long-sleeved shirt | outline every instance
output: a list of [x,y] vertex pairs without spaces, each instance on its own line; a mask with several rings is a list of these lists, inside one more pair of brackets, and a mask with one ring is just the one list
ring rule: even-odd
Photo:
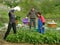
[[15,23],[15,15],[10,12],[9,12],[8,16],[9,14],[9,22],[11,23]]
[[36,16],[36,11],[30,11],[27,16],[28,18],[28,15],[31,19],[34,18],[35,20]]

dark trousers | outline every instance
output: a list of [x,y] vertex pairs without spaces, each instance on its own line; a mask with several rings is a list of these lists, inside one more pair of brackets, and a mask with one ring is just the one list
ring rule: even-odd
[[40,30],[40,27],[38,27],[38,32],[44,34],[44,32],[45,28],[43,26]]
[[30,19],[30,30],[32,26],[32,22],[35,29],[36,27],[36,21],[33,17],[33,19]]
[[15,35],[16,33],[16,24],[14,23],[10,24],[9,22],[8,27],[8,28],[5,34],[4,38],[5,40],[7,36],[8,36],[12,26],[14,33]]

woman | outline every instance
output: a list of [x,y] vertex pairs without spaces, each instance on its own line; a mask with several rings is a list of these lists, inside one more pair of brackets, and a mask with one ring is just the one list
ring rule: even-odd
[[16,10],[10,10],[8,16],[9,14],[9,22],[7,32],[5,34],[4,38],[5,40],[8,35],[11,29],[12,26],[14,33],[15,35],[16,33],[16,29],[15,18],[14,11]]
[[44,33],[44,28],[45,20],[43,16],[42,16],[40,12],[37,12],[38,20],[38,32],[40,33]]

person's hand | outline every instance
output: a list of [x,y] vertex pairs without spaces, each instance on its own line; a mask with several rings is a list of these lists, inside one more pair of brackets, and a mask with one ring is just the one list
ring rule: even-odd
[[45,25],[45,22],[42,24]]

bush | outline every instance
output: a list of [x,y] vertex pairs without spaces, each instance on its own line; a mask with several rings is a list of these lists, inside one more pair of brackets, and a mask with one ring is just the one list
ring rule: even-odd
[[20,17],[18,16],[17,15],[15,19],[17,20],[20,20]]
[[16,33],[18,34],[10,34],[7,38],[6,40],[9,42],[24,43],[31,43],[35,44],[38,43],[43,44],[41,43],[45,44],[44,43],[52,44],[56,43],[60,43],[60,36],[59,38],[60,34],[56,32],[46,32],[45,34],[41,34],[37,32],[25,30],[21,30]]
[[0,27],[4,26],[3,25],[2,21],[1,23],[0,21]]
[[5,4],[11,8],[17,6],[20,2],[20,0],[3,0],[4,5]]

